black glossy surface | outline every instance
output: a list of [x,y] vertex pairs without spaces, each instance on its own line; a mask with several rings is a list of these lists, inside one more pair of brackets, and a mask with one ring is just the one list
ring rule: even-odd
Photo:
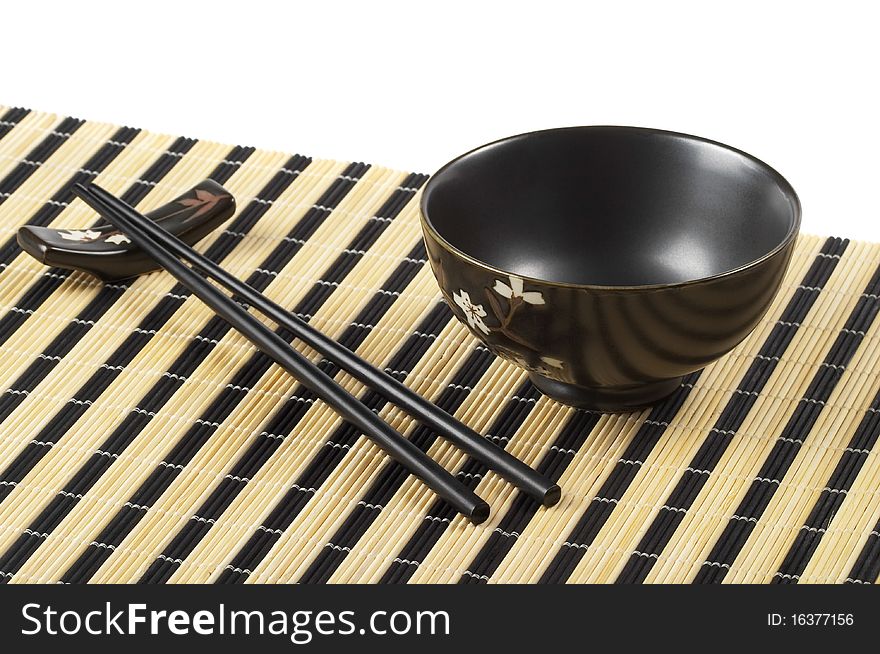
[[736,346],[755,326],[774,298],[789,261],[800,221],[800,204],[791,186],[769,166],[727,146],[680,134],[634,128],[588,127],[536,132],[485,146],[451,162],[428,181],[422,199],[422,220],[429,258],[440,287],[455,314],[496,353],[525,367],[540,390],[564,403],[599,410],[629,410],[650,404],[674,390],[680,377],[706,365]]
[[[17,241],[24,251],[46,265],[72,270],[80,270],[106,281],[114,281],[133,277],[158,269],[155,261],[112,226],[106,224],[90,228],[60,229],[28,225],[20,227],[17,234]],[[151,219],[189,245],[193,245],[213,231],[234,214],[236,205],[233,196],[221,185],[211,180],[205,180],[174,200],[146,214]]]
[[517,137],[476,150],[438,173],[424,193],[430,203],[429,219],[438,234],[454,247],[487,264],[524,276],[565,283],[620,286],[674,283],[720,274],[752,262],[780,244],[792,228],[794,208],[790,194],[780,187],[778,176],[749,157],[711,143],[655,131],[629,128],[597,127],[554,130]]

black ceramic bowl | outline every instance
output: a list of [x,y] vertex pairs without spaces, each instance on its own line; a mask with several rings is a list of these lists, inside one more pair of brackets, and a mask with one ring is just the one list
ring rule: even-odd
[[422,226],[433,271],[452,311],[497,354],[528,369],[535,385],[550,397],[570,405],[601,410],[628,410],[649,405],[678,388],[682,376],[704,366],[731,350],[756,326],[778,290],[793,249],[800,222],[800,203],[790,184],[770,166],[739,150],[703,138],[653,129],[596,126],[555,129],[519,135],[486,145],[454,159],[428,181],[421,200]]

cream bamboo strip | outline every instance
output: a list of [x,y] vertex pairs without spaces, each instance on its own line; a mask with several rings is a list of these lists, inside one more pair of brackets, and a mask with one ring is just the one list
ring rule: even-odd
[[[346,562],[354,562],[365,555],[370,556],[375,554],[369,543],[377,543],[376,538],[385,538],[380,542],[387,550],[384,555],[390,558],[400,546],[408,541],[413,532],[423,524],[428,510],[437,498],[416,479],[411,476],[404,481],[401,487],[385,505],[377,518],[349,553]],[[497,395],[485,399],[471,394],[456,413],[459,418],[480,433],[485,433],[508,404],[508,399],[522,383],[524,376],[518,369],[512,373],[510,364],[500,359],[495,359],[479,383],[500,391]],[[459,451],[444,440],[438,439],[428,450],[431,457],[447,467],[452,467],[452,460],[464,460]],[[494,509],[498,498],[485,494],[485,488],[491,487],[492,479],[478,485],[477,491]],[[339,581],[334,577],[330,581]]]
[[[467,572],[467,568],[481,550],[488,535],[467,530],[467,525],[457,524],[453,526],[460,534],[457,540],[450,532],[450,538],[455,539],[447,546],[450,551],[455,552],[454,559],[447,556],[444,560],[433,563],[433,552],[422,563],[419,570],[412,578],[410,583],[455,583]],[[567,425],[574,412],[568,407],[564,407],[548,399],[539,401],[539,406],[536,410],[540,412],[535,418],[536,423],[544,418],[540,424],[546,425],[548,434],[554,437],[545,441],[548,451],[559,432]],[[516,496],[507,489],[503,502],[493,519],[497,525],[508,512]],[[551,510],[540,506],[538,510],[539,515]],[[537,465],[539,459],[532,460],[532,465]]]
[[[259,427],[278,405],[277,399],[269,393],[253,398],[251,393],[222,424],[144,517],[96,573],[93,578],[94,583],[121,583],[137,581],[160,553],[170,537],[176,533],[195,515],[195,511],[224,477],[223,471],[243,454],[259,432]],[[262,382],[268,387],[287,394],[295,382],[278,367],[272,366]]]
[[[272,549],[271,555],[258,565],[247,583],[257,583],[261,581],[283,582],[296,579],[303,570],[319,552],[329,537],[341,524],[358,499],[363,490],[369,487],[369,482],[364,483],[359,471],[363,469],[375,472],[387,463],[387,457],[374,445],[361,437],[347,454],[341,463],[317,491],[306,507]],[[435,343],[428,352],[414,367],[414,371],[435,370],[445,378],[451,377],[469,353],[464,348],[452,353],[445,352],[439,353]],[[407,415],[404,425],[393,419],[388,421],[408,436],[414,423]],[[303,541],[319,545],[318,547],[302,548]],[[445,329],[457,329],[459,325],[450,325]],[[327,501],[326,496],[335,498],[332,502]],[[387,419],[387,415],[384,410],[380,415]],[[441,359],[443,366],[438,365]]]
[[[66,117],[51,113],[31,111],[28,116],[24,119],[14,128],[23,134],[22,138],[28,139],[31,148],[51,132],[57,131],[58,126]],[[254,161],[249,160],[246,165],[254,171],[277,172],[270,167],[262,166]],[[0,161],[7,159],[6,146],[11,138],[11,133],[0,144]],[[259,154],[270,157],[281,156],[289,157],[290,155],[279,151],[271,150],[260,150]],[[95,146],[103,145],[105,141],[101,139],[81,136],[80,139]],[[224,147],[227,151],[233,146],[204,140],[200,142],[208,147]],[[120,127],[113,124],[94,121],[88,121],[89,125],[111,128],[115,130]],[[37,118],[44,119],[49,122],[49,126],[28,124],[29,120]],[[210,157],[206,157],[201,163],[207,165],[217,164]],[[157,133],[155,135],[162,138],[177,138],[176,136]],[[190,187],[183,186],[177,187],[177,191],[185,191]],[[179,195],[179,193],[172,193],[172,195]],[[68,172],[74,172],[73,168]]]
[[[644,411],[636,415],[636,420],[631,425],[617,424],[621,416],[604,416],[594,430],[597,435],[604,429],[621,430],[620,438],[607,451],[599,450],[591,457],[583,458],[577,455],[561,477],[560,484],[567,491],[561,504],[552,511],[536,516],[525,529],[498,568],[491,581],[500,583],[536,581],[553,558],[596,494],[607,476],[612,471],[625,448],[649,412]],[[566,502],[564,498],[571,495],[578,498],[578,502]],[[587,443],[591,442],[595,437],[592,433]]]
[[[326,513],[328,509],[343,501],[340,494],[336,493],[334,488],[327,489],[326,483],[320,491],[323,495],[321,500],[310,503],[306,508],[304,512]],[[325,435],[332,430],[336,421],[334,416],[329,421],[325,411],[323,416],[318,416],[317,421],[320,426],[318,433]],[[297,479],[297,473],[292,471],[286,475],[280,476],[278,483],[278,496],[283,495],[289,486],[292,479]],[[383,455],[377,454],[369,459],[375,460],[377,465],[387,460]],[[395,420],[389,420],[390,424],[401,431],[406,426]],[[362,441],[357,443],[352,447],[352,451],[359,451],[367,447]],[[456,368],[460,361],[452,360],[449,366],[451,375],[452,368]],[[351,457],[341,462],[341,466],[351,465]],[[303,433],[311,433],[310,426],[304,426]],[[320,528],[321,518],[316,518],[313,522]],[[279,498],[277,496],[267,509],[271,509]],[[356,457],[354,461],[356,466],[363,457]],[[298,468],[308,462],[308,458],[306,458]],[[229,553],[233,553],[238,550],[236,548]],[[283,460],[278,464],[284,464]],[[287,466],[289,470],[293,466]],[[342,509],[333,509],[337,511]]]
[[[79,467],[77,461],[66,463],[70,457],[82,456],[83,448],[94,447],[128,414],[148,386],[161,372],[152,372],[150,376],[141,375],[142,369],[163,371],[171,363],[186,343],[178,339],[169,342],[160,331],[134,358],[131,365],[121,372],[110,386],[13,492],[21,495],[31,513],[39,507],[36,496],[51,493],[53,485],[39,482],[43,475],[53,479],[52,471],[60,465]],[[98,349],[108,340],[100,328],[104,323],[117,324],[127,319],[133,329],[145,312],[127,306],[126,293],[59,365],[47,381],[52,380],[60,387],[49,394],[60,399],[52,401],[34,402],[33,407],[27,404],[32,398],[41,399],[38,393],[33,393],[15,410],[22,415],[22,421],[37,415],[36,428],[46,422],[55,413],[43,414],[47,406],[63,404],[74,390],[87,378],[89,371],[72,369],[67,362],[75,361],[80,352]],[[192,319],[188,311],[190,307],[197,308],[196,300],[191,298],[166,322],[166,328],[186,333],[186,326]],[[166,275],[148,275],[136,281],[135,285],[159,284],[167,293],[174,281]],[[0,524],[22,526],[19,522],[11,520],[6,512],[15,507],[16,502],[10,495],[0,508]],[[105,409],[100,398],[111,399],[117,408]],[[27,493],[31,483],[44,490]],[[142,303],[151,297],[143,294],[139,299]],[[18,519],[27,519],[30,514],[21,514]],[[265,180],[255,179],[250,183],[259,184]],[[204,170],[196,172],[203,177]],[[67,374],[58,374],[63,369]],[[19,430],[24,435],[30,432]]]
[[533,518],[517,539],[510,551],[498,568],[489,583],[525,583],[537,580],[545,567],[563,544],[566,538],[580,518],[586,505],[590,503],[609,473],[614,467],[641,424],[646,419],[648,411],[629,414],[605,414],[598,422],[587,439],[587,447],[577,454],[560,479],[559,484],[565,491],[562,501],[551,511],[541,512]]
[[[810,459],[805,458],[804,466],[814,462],[817,466],[806,474],[803,467],[794,470],[795,479],[783,482],[776,494],[783,494],[776,507],[768,507],[746,547],[731,567],[726,583],[767,583],[773,580],[779,567],[823,489],[823,482],[834,469],[842,453],[840,448],[829,448],[823,452],[812,447],[809,453],[813,455]],[[844,408],[837,417],[835,429],[832,433],[843,447],[862,416],[855,411]],[[766,551],[756,550],[765,545]],[[809,477],[808,481],[799,481],[804,477]],[[775,508],[776,512],[770,513],[770,508]]]
[[[317,545],[306,552],[299,553],[292,550],[279,549],[279,556],[287,558],[286,569],[266,570],[262,572],[269,579],[285,582],[292,582],[299,578],[308,564],[324,549],[317,543],[326,543],[330,535],[329,530],[335,531],[349,512],[357,506],[366,487],[358,483],[358,478],[344,473],[331,475],[327,483],[333,484],[338,478],[339,491],[335,493],[339,520],[314,529],[308,524],[304,525],[306,533],[302,536]],[[414,483],[406,483],[400,492],[409,500],[406,505],[395,507],[391,501],[383,510],[383,515],[387,512],[396,517],[399,528],[404,530],[404,525],[419,525],[423,520],[423,513],[434,499],[433,493],[420,482],[409,479]],[[396,411],[382,411],[383,417],[398,428],[414,426],[412,420]],[[355,452],[368,452],[368,458],[383,458],[375,447],[362,440],[351,449]],[[490,369],[482,379],[498,378],[498,367],[497,365],[494,370]],[[463,361],[451,361],[448,369],[452,375]],[[447,463],[446,468],[456,469],[455,461],[448,465],[447,457],[437,457],[441,464]],[[487,403],[487,410],[499,409],[500,401]],[[461,454],[456,452],[457,462],[462,460]],[[392,414],[404,420],[392,419]],[[299,554],[308,555],[304,560]],[[482,425],[478,422],[476,426],[480,429]],[[256,575],[261,573],[259,566]],[[486,418],[491,418],[491,412]]]
[[[812,361],[824,355],[853,305],[841,294],[822,291],[786,350],[786,354],[767,383],[716,467],[717,474],[712,474],[649,575],[648,580],[683,581],[692,577],[700,567],[743,496],[747,491],[755,474],[772,448],[776,435],[782,429],[809,383],[810,372],[817,364],[797,364],[796,361]],[[864,263],[852,267],[846,254],[825,286],[829,289],[846,288],[864,278],[867,268]],[[851,254],[858,256],[860,248],[851,246]],[[678,562],[685,562],[686,570],[679,567]],[[751,434],[761,434],[757,439]]]
[[[261,476],[269,473],[274,465],[278,462],[277,457],[283,457],[283,462],[290,462],[296,458],[288,452],[283,452],[279,451],[276,455],[275,461],[271,461],[265,466],[261,470],[255,478],[244,492],[255,491],[260,485],[264,483],[265,478]],[[295,478],[296,474],[292,469],[287,475],[282,477],[279,482],[279,492],[283,492],[290,483],[290,478]],[[311,415],[306,415],[304,420],[300,424],[297,432],[304,435],[313,433],[308,425]],[[302,437],[295,439],[288,439],[281,445],[282,449],[300,447],[303,441]],[[219,522],[229,521],[230,512],[235,509],[231,507]],[[212,539],[217,532],[215,531],[207,537]],[[392,310],[399,309],[401,305],[397,304]],[[408,309],[408,305],[404,303],[403,307]],[[360,352],[363,354],[363,347]],[[407,318],[408,322],[412,318]],[[295,445],[295,443],[300,443],[300,445]]]
[[[349,297],[348,303],[355,308],[369,300],[381,284],[385,272],[374,268],[370,270],[370,262],[361,262],[351,274],[367,281],[369,290],[360,290],[349,287],[340,289],[335,292]],[[181,524],[170,529],[162,521],[170,519],[162,516],[161,511],[157,511],[157,516],[151,523],[146,520],[142,523],[145,527],[138,526],[138,536],[133,532],[131,536],[131,543],[140,551],[144,551],[143,543],[149,537],[145,535],[149,524],[155,525],[152,529],[153,538],[158,539],[153,557],[160,552],[162,543],[182,526]],[[217,471],[217,477],[222,479],[222,473],[229,468],[238,457],[239,453],[236,449],[235,456],[229,457],[228,453],[222,453],[212,462],[204,462],[200,460],[201,454],[195,457],[189,467],[209,468]],[[187,491],[193,498],[190,505],[194,511],[205,497],[213,491],[213,485],[207,486],[195,484],[190,486]],[[367,216],[371,215],[371,209],[377,209],[384,201],[383,195],[374,195],[366,198],[372,202],[372,207],[368,206],[360,211]],[[262,423],[262,419],[250,432],[242,435],[249,440],[241,444],[241,448],[246,447],[249,443],[259,432],[257,428]],[[127,573],[140,569],[135,565],[129,563],[124,566],[116,566]],[[340,247],[351,237],[351,229],[340,230],[340,237],[344,240]],[[116,551],[111,559],[123,556],[119,553],[126,550],[127,544],[123,543]],[[219,440],[234,442],[233,436],[225,437],[218,433],[214,437]],[[183,485],[187,484],[185,472],[178,480]],[[141,562],[144,568],[153,561],[151,557]],[[161,510],[161,501],[154,506]],[[268,410],[262,417],[263,419],[269,416]],[[302,289],[303,294],[309,290],[307,287]],[[327,262],[318,261],[323,266]],[[176,505],[181,505],[179,500]],[[364,273],[359,274],[362,269]]]
[[[508,484],[499,483],[496,473],[490,473],[479,483],[477,491],[494,508],[489,520],[478,528],[456,516],[427,556],[420,563],[409,583],[454,583],[460,578],[467,566],[504,517],[517,495],[517,491]],[[520,456],[533,467],[554,441],[574,412],[571,408],[559,404],[545,397],[541,397],[511,441],[509,449],[513,452],[519,452],[518,443],[541,439],[541,448],[530,447]],[[403,541],[388,536],[385,541],[380,540],[366,552],[359,554],[363,562],[355,569],[356,558],[352,562],[351,569],[342,568],[332,581],[340,583],[377,581],[389,566]],[[389,526],[389,532],[395,528],[392,522]],[[540,508],[540,512],[552,509]]]
[[[445,373],[451,375],[465,357],[467,353],[461,350],[455,351],[450,359],[441,348],[434,347],[429,353],[427,358],[433,358],[431,363],[442,379]],[[326,482],[320,491],[324,497],[313,502],[305,509],[305,513],[314,512],[319,514],[326,509],[326,505],[339,503],[341,495],[335,493],[333,488],[328,488]],[[323,425],[320,429],[320,433],[325,434],[329,433],[339,423],[334,416],[328,416],[325,410],[322,415],[317,418],[318,422]],[[396,428],[405,432],[407,425],[411,425],[411,420],[396,419],[393,412],[383,411],[380,415]],[[296,472],[287,475],[286,483],[282,480],[283,485],[280,491],[285,491],[291,480],[297,478]],[[366,444],[361,440],[352,447],[352,452],[360,452],[367,448]],[[382,462],[388,459],[379,453],[374,453],[373,457]],[[341,463],[341,468],[351,464],[351,453],[348,458]],[[458,325],[450,325],[445,329],[454,331],[458,329]],[[337,471],[337,475],[345,476],[345,472]],[[443,361],[442,367],[438,368],[438,361]],[[388,350],[387,357],[391,354],[392,350]],[[328,502],[328,496],[333,499]],[[305,427],[302,432],[307,433]],[[320,521],[315,519],[316,524]]]
[[[310,166],[299,173],[296,177],[317,184],[322,183],[328,186],[337,179],[338,175],[332,174],[328,175],[314,172],[314,167]],[[263,172],[278,172],[270,166],[262,165],[250,157],[244,164],[252,174],[259,174]],[[68,177],[79,171],[79,167],[59,165],[49,161],[43,164],[43,168],[52,169],[58,173],[67,173]],[[187,191],[191,188],[180,184],[169,184],[163,179],[161,184],[162,188],[173,196],[177,196]],[[295,202],[280,202],[276,200],[271,204],[285,207],[286,211],[299,212],[311,206]],[[403,187],[397,184],[385,182],[374,182],[368,181],[366,185],[385,190],[389,193]],[[257,195],[241,195],[236,197],[239,204],[243,206],[257,199]],[[41,201],[43,197],[17,193],[19,200]],[[125,147],[131,151],[146,149],[137,143],[133,143]],[[257,154],[261,157],[272,156],[279,154],[268,151],[260,150]],[[231,147],[207,141],[200,141],[203,146]],[[0,225],[0,233],[11,233],[11,227]],[[190,157],[190,161],[198,161],[199,156]],[[281,235],[274,235],[275,240],[280,240]],[[234,162],[233,165],[242,165],[242,162]],[[349,212],[340,212],[341,216]],[[0,160],[5,157],[0,153]]]
[[[799,583],[840,583],[846,580],[880,514],[877,507],[880,496],[877,490],[880,485],[880,460],[876,444],[874,450],[867,455],[863,466],[846,495],[843,503],[828,525],[823,537],[800,577]],[[854,428],[861,419],[872,398],[869,398],[857,412]],[[876,256],[880,252],[880,245],[873,244],[869,247]],[[870,345],[877,349],[880,345],[875,341]],[[876,367],[873,372],[875,387],[877,371]]]
[[[615,462],[619,456],[621,448],[625,446],[626,440],[631,437],[648,412],[643,412],[602,416],[588,438],[588,443],[602,443],[595,451],[577,452],[572,470],[581,470],[581,475],[567,471],[559,482],[565,490],[558,510],[539,512],[535,519],[551,525],[549,531],[565,529],[566,533],[570,530],[570,526],[564,526],[573,518],[571,507],[580,503],[589,493],[584,492],[583,486],[599,483],[601,479],[598,471]],[[524,540],[525,548],[530,551],[528,557],[537,556],[535,550],[545,545],[548,539],[543,536],[534,537],[526,531]],[[511,581],[519,580],[517,573],[511,573]],[[584,453],[589,462],[578,458]],[[598,467],[589,466],[594,461],[598,463]]]
[[[877,391],[875,384],[865,383],[865,377],[856,373],[860,368],[871,370],[876,369],[880,348],[869,348],[870,340],[866,336],[841,376],[820,415],[810,432],[798,436],[805,441],[742,551],[732,565],[725,581],[729,583],[767,583],[772,579],[790,545],[817,500],[825,481],[831,474],[862,416],[862,412],[851,408],[853,401],[856,407],[867,406]],[[868,336],[880,333],[880,321],[875,320],[867,331]]]
[[[96,532],[112,514],[112,506],[100,512],[91,507],[94,497],[108,498],[118,496],[120,503],[151,471],[154,465],[144,466],[139,459],[152,457],[156,466],[166,451],[176,442],[189,425],[182,424],[169,425],[168,417],[175,415],[198,416],[214,394],[196,393],[188,379],[172,397],[160,413],[134,440],[99,481],[59,526],[41,549],[28,561],[29,571],[22,570],[23,574],[63,572],[64,568],[59,567],[78,554],[80,543],[63,542],[68,532],[81,533],[87,529]],[[230,348],[228,344],[237,342],[228,334],[213,349],[191,377],[202,375],[224,378],[232,375],[241,362],[237,348]],[[189,298],[168,322],[184,332],[197,333],[213,315],[211,311],[194,298]],[[128,384],[126,378],[129,370],[135,371],[139,367],[136,363],[126,369],[108,390],[108,394],[118,386],[118,394],[128,397],[127,402],[136,402],[149,385]],[[228,258],[234,260],[245,254],[252,262],[251,268],[255,267],[269,252],[260,252],[253,247],[235,248]],[[165,370],[175,357],[165,357],[165,350],[146,355],[153,369]],[[261,187],[272,177],[270,173],[260,173],[259,177],[251,181],[251,190]],[[52,572],[41,567],[41,555],[43,551],[53,565]],[[49,547],[51,542],[67,548],[63,557]],[[152,340],[149,346],[139,353],[136,362],[144,360],[144,354],[153,344]],[[285,158],[277,155],[274,159],[277,166],[283,165]],[[89,411],[101,411],[99,401]],[[117,411],[109,418],[115,423],[118,418]],[[80,513],[87,514],[88,520],[75,517]],[[322,189],[317,189],[312,192],[316,197]],[[98,418],[92,418],[89,424],[93,424]],[[249,175],[246,168],[241,174]]]
[[[0,374],[0,387],[5,388],[17,378],[25,366],[30,364],[34,353],[42,352],[65,324],[57,321],[44,320],[42,316],[65,314],[72,317],[78,315],[83,307],[97,295],[99,286],[79,283],[79,275],[71,275],[75,279],[67,278],[55,292],[42,303],[40,310],[31,315],[11,336],[3,347],[5,352],[12,351],[29,352],[30,356],[4,357],[4,367]],[[118,156],[96,180],[111,192],[120,194],[127,185],[120,182],[124,178],[137,179],[151,163],[153,157],[148,156],[147,150],[135,151],[123,150]],[[88,226],[95,222],[97,216],[82,203],[73,203],[52,222],[53,226],[71,228]],[[135,139],[163,146],[168,142],[141,132]],[[23,291],[40,281],[43,276],[33,276]],[[0,308],[0,312],[13,309],[20,296],[7,306]],[[117,176],[120,181],[105,181],[104,174]],[[20,342],[25,339],[30,339],[26,348]],[[18,271],[22,268],[13,263],[12,270]]]
[[40,141],[33,139],[33,130],[49,131],[62,122],[62,118],[48,114],[36,112],[31,112],[16,125],[0,142],[0,151],[4,156],[0,160],[0,178],[3,178],[13,170]]
[[[122,194],[126,188],[140,178],[173,143],[176,139],[170,137],[156,135],[142,131],[136,135],[94,179],[95,183],[100,184],[115,193]],[[100,218],[83,202],[75,200],[52,221],[52,226],[61,229],[85,228]]]
[[[345,498],[346,481],[357,477],[349,477],[351,469],[357,470],[363,457],[388,460],[377,451],[371,448],[361,439],[353,447],[334,472],[330,479],[317,491],[316,496],[305,508],[277,546],[282,548],[289,538],[319,538],[318,534],[308,534],[301,536],[298,532],[299,528],[308,531],[311,526],[321,530],[321,525],[329,511],[329,520],[340,520],[344,517],[341,513],[346,509],[341,498]],[[414,377],[408,382],[418,392],[426,396],[424,387],[430,383],[418,380],[419,374],[422,370],[434,370],[442,385],[434,391],[439,393],[446,379],[452,375],[469,353],[463,348],[458,348],[450,352],[435,342],[430,347],[427,353],[413,369]],[[405,434],[413,424],[410,419],[386,408],[381,414],[388,422]],[[442,330],[441,335],[454,333],[464,338],[465,330],[455,323],[451,323]],[[334,507],[326,507],[327,501],[320,498],[327,496],[334,497]],[[325,430],[325,434],[336,425],[331,423]],[[360,484],[359,490],[366,487],[366,484]],[[308,518],[314,513],[317,517],[313,519]],[[326,528],[332,528],[335,523]]]
[[[335,418],[332,413],[313,408],[303,418],[292,435],[284,440],[276,452],[253,477],[247,486],[218,520],[214,527],[175,574],[171,581],[207,581],[210,575],[222,570],[222,566],[230,556],[234,555],[297,478],[309,461],[323,449]],[[436,302],[396,302],[377,325],[411,325],[417,322]],[[374,346],[377,339],[367,339],[357,351],[379,365],[392,354],[400,337],[399,333],[392,331],[397,337],[381,349]],[[424,268],[409,285],[406,292],[430,285],[429,272]],[[338,337],[346,325],[339,325],[334,330],[325,332],[334,337]],[[356,386],[347,379],[337,377],[349,390],[356,390]]]
[[[798,480],[805,475],[797,468],[793,471],[794,479],[780,484],[780,488],[773,500],[776,504],[768,508],[739,557],[731,566],[729,574],[725,579],[725,583],[739,583],[747,579],[749,583],[770,581],[807,516],[814,502],[822,491],[822,487]],[[816,469],[811,471],[809,476],[819,478],[831,472],[840,455],[840,451],[826,451],[824,457],[818,456],[815,448],[805,453],[805,460],[818,463]],[[847,434],[833,433],[840,440]],[[783,513],[791,505],[791,515]],[[764,552],[756,549],[761,546],[768,548]],[[846,416],[853,418],[850,413],[844,409]]]
[[[156,300],[146,295],[129,296],[126,292],[112,307],[56,367],[52,374],[37,386],[0,426],[0,433],[17,435],[12,443],[4,443],[0,449],[0,467],[5,467],[11,459],[27,441],[26,436],[29,429],[36,431],[48,422],[60,405],[66,403],[85,378],[72,365],[84,352],[107,351],[121,343],[127,335],[125,331],[116,329],[109,333],[101,328],[105,325],[130,325],[129,330],[137,325],[145,312],[140,308],[148,303],[151,307]],[[134,286],[149,286],[167,292],[173,285],[173,280],[164,275],[147,275],[134,282]],[[167,349],[160,334],[151,344],[152,348]],[[137,356],[149,360],[150,345]],[[179,311],[177,317],[185,315],[185,311]],[[68,314],[72,319],[76,314]]]
[[[28,140],[30,149],[39,144],[47,137],[51,135],[71,135],[61,131],[61,124],[68,119],[79,119],[58,114],[36,111],[30,111],[29,115],[14,128],[20,132],[20,137]],[[120,129],[118,125],[88,120],[87,124],[103,128]],[[102,145],[105,141],[99,138],[86,138],[79,136],[85,143],[97,146]],[[31,118],[44,120],[48,123],[35,124],[27,122]],[[5,153],[5,145],[0,142],[0,152],[4,153],[0,161],[8,158]]]
[[867,455],[865,462],[841,506],[827,527],[823,537],[800,577],[799,583],[842,583],[847,579],[864,545],[880,517],[880,459],[876,445],[872,452]]
[[[389,562],[396,551],[409,540],[415,530],[425,523],[425,517],[437,499],[415,479],[409,476],[392,498],[385,503],[381,512],[367,531],[351,549],[343,565],[358,565],[358,560],[378,561],[383,553]],[[495,359],[478,383],[500,391],[487,398],[471,394],[456,414],[462,421],[471,426],[480,433],[486,433],[490,426],[507,407],[509,397],[522,383],[524,376],[518,371],[512,376],[509,363]],[[466,459],[459,450],[444,440],[438,440],[428,449],[430,456],[451,470],[458,470]],[[491,477],[487,483],[480,482],[478,491],[495,510],[497,496],[500,492],[500,484],[493,484]],[[370,541],[380,542],[383,549],[378,552],[370,546]],[[340,582],[339,574],[346,575],[342,567],[330,582]]]

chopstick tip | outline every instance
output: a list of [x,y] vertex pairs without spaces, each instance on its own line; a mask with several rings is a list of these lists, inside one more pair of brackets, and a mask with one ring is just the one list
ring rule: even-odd
[[475,505],[471,511],[469,518],[473,524],[478,525],[483,523],[489,518],[490,512],[490,508],[489,504],[484,501]]
[[558,484],[554,484],[548,488],[544,495],[542,503],[544,507],[552,507],[560,502],[562,494],[561,488]]

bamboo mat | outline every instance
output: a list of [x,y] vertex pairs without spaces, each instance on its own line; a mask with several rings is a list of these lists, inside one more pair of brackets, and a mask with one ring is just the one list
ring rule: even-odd
[[[480,347],[443,304],[425,261],[415,199],[427,177],[359,163],[335,162],[175,137],[0,106],[0,513],[0,582],[430,583],[581,582],[874,583],[880,571],[880,459],[875,448],[880,428],[880,319],[880,244],[803,235],[777,302],[755,332],[731,354],[694,375],[666,402],[637,414],[607,415],[567,408],[543,398],[520,371]],[[207,176],[227,186],[239,201],[239,213],[198,247],[202,252],[561,483],[565,497],[554,509],[539,509],[505,483],[327,363],[321,366],[486,498],[494,510],[489,522],[476,527],[455,516],[428,491],[161,272],[131,282],[103,285],[86,276],[47,268],[22,253],[13,239],[19,224],[89,227],[96,218],[69,193],[73,182],[95,180],[145,211],[162,204]]]

